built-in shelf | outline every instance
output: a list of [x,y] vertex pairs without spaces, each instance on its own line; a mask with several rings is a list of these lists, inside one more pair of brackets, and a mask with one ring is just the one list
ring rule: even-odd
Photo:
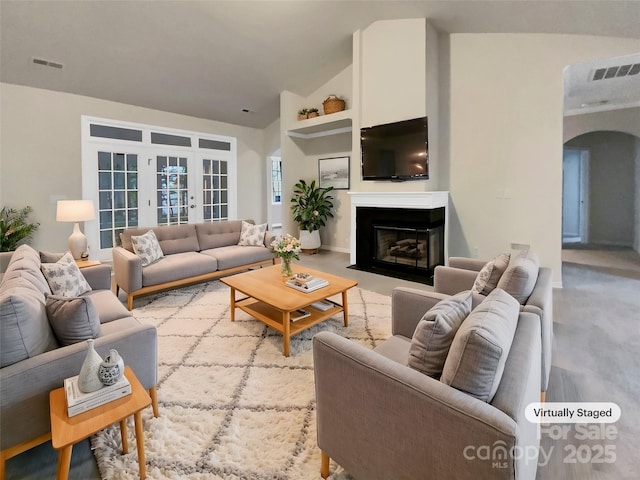
[[350,110],[343,111],[299,121],[296,127],[287,130],[286,134],[291,137],[307,139],[352,132],[352,119]]

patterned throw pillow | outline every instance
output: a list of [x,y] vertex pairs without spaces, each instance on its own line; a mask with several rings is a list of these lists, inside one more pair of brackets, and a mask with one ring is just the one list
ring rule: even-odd
[[151,264],[164,257],[164,255],[156,236],[152,229],[141,236],[130,236],[134,251],[141,259],[143,267]]
[[268,224],[254,225],[246,221],[242,221],[242,228],[240,238],[238,245],[243,246],[264,246],[264,239],[266,231],[267,225]]
[[487,287],[487,283],[491,277],[491,272],[493,272],[494,261],[492,259],[486,263],[478,273],[476,280],[470,290],[475,293],[479,293],[482,295],[486,295],[490,293],[490,291],[485,293],[485,288]]
[[92,290],[90,286],[81,272],[70,252],[66,252],[58,262],[54,263],[45,263],[41,264],[41,269],[48,283],[53,295],[68,297],[76,297]]

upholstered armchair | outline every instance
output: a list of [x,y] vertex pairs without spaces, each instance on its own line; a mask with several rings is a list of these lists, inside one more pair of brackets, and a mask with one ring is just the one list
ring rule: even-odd
[[[502,288],[519,301],[522,311],[536,314],[540,320],[542,353],[541,400],[544,401],[548,387],[552,360],[553,324],[552,272],[550,268],[540,267],[537,256],[531,250],[515,251],[509,256],[500,255],[490,261],[460,257],[449,257],[448,266],[437,266],[434,273],[434,292],[441,298],[471,289],[479,278],[479,273],[493,261],[493,265],[484,290],[495,287]],[[483,290],[483,286],[476,285],[476,289]]]
[[[539,400],[540,370],[540,321],[535,314],[520,311],[514,299],[510,318],[515,330],[501,378],[494,396],[484,400],[408,366],[412,337],[425,312],[438,303],[440,295],[414,289],[396,288],[392,296],[392,336],[372,350],[330,332],[318,333],[313,340],[318,445],[322,452],[321,474],[324,479],[329,475],[331,458],[356,478],[371,480],[434,478],[464,480],[491,479],[536,479],[538,443],[537,426],[525,419],[525,406]],[[514,452],[534,452],[528,456],[507,454]],[[483,299],[474,296],[474,306]],[[493,459],[479,453],[488,451]]]

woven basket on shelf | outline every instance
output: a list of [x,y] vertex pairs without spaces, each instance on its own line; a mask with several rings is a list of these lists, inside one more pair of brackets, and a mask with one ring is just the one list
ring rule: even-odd
[[323,103],[324,114],[329,114],[339,112],[345,110],[345,101],[341,99],[334,95],[330,95]]

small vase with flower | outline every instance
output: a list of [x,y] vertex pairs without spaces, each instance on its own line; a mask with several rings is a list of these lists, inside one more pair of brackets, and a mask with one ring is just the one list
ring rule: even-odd
[[278,236],[270,245],[270,250],[281,259],[281,272],[283,279],[287,279],[293,276],[292,262],[294,259],[299,260],[299,254],[301,250],[301,245],[298,239],[289,234],[284,234],[286,235]]

